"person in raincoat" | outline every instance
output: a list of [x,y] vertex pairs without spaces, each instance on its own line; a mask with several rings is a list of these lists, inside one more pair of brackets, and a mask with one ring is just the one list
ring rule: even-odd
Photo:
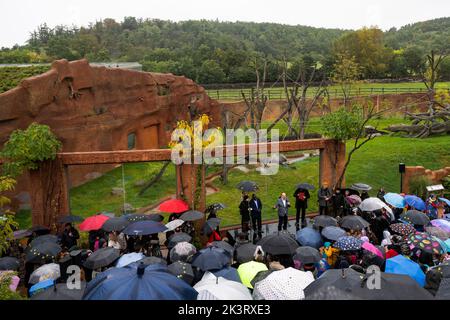
[[248,195],[245,194],[239,206],[240,213],[241,217],[241,222],[242,232],[246,234],[248,233],[249,229],[250,218],[249,203],[249,199]]
[[326,259],[327,264],[331,267],[334,267],[337,261],[337,259],[339,255],[340,250],[337,248],[332,247],[331,243],[329,242],[325,242],[323,247],[320,248],[319,251],[322,255],[323,258]]
[[72,247],[77,245],[77,241],[79,238],[79,234],[77,230],[73,227],[71,223],[67,223],[61,236],[61,242],[62,246],[68,249]]
[[301,223],[302,227],[306,226],[306,212],[308,199],[310,198],[310,195],[308,190],[300,188],[297,188],[293,195],[296,200],[295,204],[296,212],[296,230],[298,231],[300,228],[300,213],[301,215]]
[[319,213],[321,215],[328,215],[328,208],[332,197],[332,193],[328,186],[328,182],[324,182],[318,192]]

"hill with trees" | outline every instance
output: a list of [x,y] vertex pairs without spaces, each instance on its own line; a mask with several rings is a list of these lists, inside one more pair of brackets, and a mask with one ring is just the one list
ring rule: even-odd
[[[57,26],[53,29],[44,24],[32,31],[26,45],[0,49],[0,64],[13,63],[41,63],[63,58],[70,60],[85,58],[92,62],[121,61],[139,61],[145,71],[168,72],[179,75],[184,75],[202,84],[215,83],[243,83],[255,81],[255,64],[258,59],[267,59],[267,81],[276,81],[280,75],[280,62],[288,60],[290,66],[295,66],[300,61],[321,65],[324,77],[331,77],[338,58],[347,55],[355,60],[361,69],[360,79],[416,77],[423,69],[424,56],[431,48],[443,53],[450,51],[450,18],[442,18],[413,24],[384,32],[376,28],[364,28],[356,31],[348,30],[317,28],[298,25],[294,26],[271,23],[201,21],[187,21],[177,22],[126,17],[121,23],[109,18],[82,27]],[[441,67],[442,80],[450,80],[450,62],[446,61]]]

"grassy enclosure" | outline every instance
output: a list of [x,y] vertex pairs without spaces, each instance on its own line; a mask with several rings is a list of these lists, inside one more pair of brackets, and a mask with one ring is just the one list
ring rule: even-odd
[[[395,136],[381,136],[368,143],[355,153],[346,175],[346,183],[363,182],[372,185],[373,189],[370,193],[375,195],[378,188],[383,187],[388,191],[399,192],[400,178],[398,172],[398,163],[403,162],[409,166],[419,165],[431,169],[438,169],[450,164],[450,140],[447,135],[423,139],[406,138]],[[176,193],[175,166],[171,163],[158,183],[139,195],[140,190],[139,181],[148,181],[158,173],[163,164],[162,162],[126,164],[123,168],[123,181],[122,177],[122,167],[120,166],[93,180],[72,189],[70,195],[71,213],[85,217],[104,211],[119,213],[124,202],[123,195],[111,195],[112,188],[122,188],[122,182],[125,186],[125,201],[137,209],[158,203],[160,199]],[[310,157],[286,167],[281,166],[276,176],[264,176],[255,170],[254,166],[248,166],[250,172],[243,172],[237,169],[230,170],[228,185],[223,185],[219,179],[214,179],[211,184],[220,191],[207,195],[207,204],[215,202],[222,202],[228,207],[218,213],[223,220],[222,225],[240,224],[240,216],[237,208],[240,197],[240,193],[235,187],[240,180],[253,180],[259,183],[260,189],[258,193],[263,203],[263,215],[264,219],[276,218],[276,212],[271,208],[280,192],[286,192],[291,198],[296,184],[300,182],[308,182],[317,186],[319,174],[319,157]],[[382,129],[389,125],[403,122],[402,118],[380,118],[369,123]],[[30,211],[21,211],[17,216],[22,229],[31,225]],[[307,132],[320,132],[320,118],[313,118],[309,124]],[[313,191],[309,206],[309,212],[317,209],[316,193]],[[207,175],[220,170],[220,166],[212,166],[207,169]],[[280,130],[280,137],[288,128],[280,122],[276,127]],[[347,143],[347,149],[351,148],[352,140]],[[269,123],[265,123],[263,127],[267,127]],[[294,208],[289,214],[294,214]],[[300,155],[302,151],[295,154]]]

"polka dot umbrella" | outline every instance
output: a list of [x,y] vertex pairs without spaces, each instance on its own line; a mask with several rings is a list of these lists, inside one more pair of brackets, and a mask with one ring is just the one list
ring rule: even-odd
[[427,252],[434,254],[440,254],[444,253],[444,249],[441,246],[437,240],[427,233],[423,232],[417,232],[408,236],[408,243],[412,246],[422,251]]
[[362,240],[359,239],[351,236],[343,236],[338,239],[334,245],[334,247],[341,249],[342,251],[361,250]]
[[395,223],[390,225],[390,228],[393,232],[403,236],[407,236],[412,233],[416,232],[416,230],[411,224],[403,223]]

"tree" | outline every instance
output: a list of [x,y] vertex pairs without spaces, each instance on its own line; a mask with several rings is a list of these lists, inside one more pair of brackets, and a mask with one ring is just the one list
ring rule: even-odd
[[359,64],[362,69],[362,73],[365,78],[369,78],[384,77],[389,66],[389,62],[392,57],[392,49],[385,47],[383,39],[383,32],[377,28],[362,28],[362,29],[345,34],[334,43],[333,50],[336,56],[342,55],[355,58],[355,62]]
[[218,63],[216,61],[212,60],[205,60],[202,64],[198,72],[197,81],[198,82],[202,84],[221,83],[225,80],[226,77],[225,74]]
[[18,224],[14,220],[14,214],[8,209],[4,207],[10,203],[10,199],[3,195],[4,192],[11,191],[13,190],[16,182],[15,180],[8,176],[0,176],[0,212],[2,212],[2,215],[0,215],[0,256],[7,251],[10,245],[10,241],[14,238],[13,231],[18,228]]
[[[365,113],[362,107],[357,105],[349,109],[345,107],[341,107],[337,111],[327,114],[321,118],[321,124],[325,136],[329,138],[347,142],[353,139],[354,141],[350,150],[348,151],[345,164],[341,173],[337,180],[336,184],[333,188],[341,188],[345,173],[352,159],[353,154],[364,145],[375,138],[375,135],[371,134],[366,134],[365,128],[368,122],[386,110],[376,113],[374,105],[369,105]],[[337,155],[340,150],[336,150],[335,159],[331,159],[333,163],[337,164]]]
[[361,75],[361,67],[356,61],[355,56],[349,57],[343,54],[339,54],[333,67],[332,77],[331,78],[333,82],[339,84],[341,91],[343,95],[343,102],[345,107],[347,107],[351,92],[352,87],[357,81]]
[[435,134],[450,133],[450,102],[439,98],[435,89],[435,86],[440,76],[440,67],[442,63],[446,58],[446,55],[438,54],[432,49],[430,53],[426,57],[426,70],[422,75],[422,80],[427,88],[428,106],[427,112],[415,113],[406,112],[407,117],[412,121],[412,125],[394,125],[387,128],[389,130],[393,132],[407,132],[411,137],[424,138]]
[[18,129],[12,132],[0,153],[0,157],[4,159],[3,170],[4,174],[14,177],[18,176],[25,170],[34,170],[38,169],[40,162],[51,159],[55,159],[57,153],[62,147],[61,143],[51,131],[47,125],[41,125],[33,122],[26,130],[22,130]]
[[[273,123],[267,129],[269,132],[279,120],[283,119],[288,126],[288,135],[290,138],[294,137],[298,139],[304,139],[311,112],[318,106],[320,99],[326,97],[327,93],[324,75],[321,71],[321,64],[313,59],[309,56],[303,56],[296,60],[290,68],[285,57],[283,59],[282,72],[281,77],[283,84],[283,91],[286,98],[286,105],[285,109]],[[298,128],[294,126],[294,110],[297,114],[298,118]],[[319,80],[319,86],[313,89],[312,87]],[[312,97],[308,98],[308,92],[313,91]]]

